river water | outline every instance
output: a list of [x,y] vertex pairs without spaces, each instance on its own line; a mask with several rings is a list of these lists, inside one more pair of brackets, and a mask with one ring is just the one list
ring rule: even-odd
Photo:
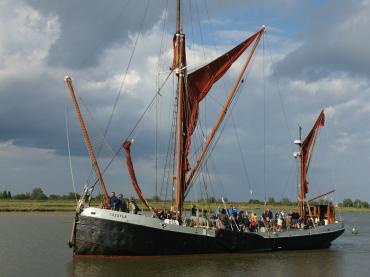
[[[67,244],[71,229],[73,215],[64,213],[0,213],[0,276],[136,276],[251,276],[370,276],[370,213],[347,213],[341,214],[346,223],[346,232],[334,242],[331,248],[327,249],[303,251],[282,251],[247,254],[231,254],[201,255],[165,257],[129,258],[102,258],[80,257],[74,258]],[[351,230],[354,225],[359,229],[359,235],[352,235]]]

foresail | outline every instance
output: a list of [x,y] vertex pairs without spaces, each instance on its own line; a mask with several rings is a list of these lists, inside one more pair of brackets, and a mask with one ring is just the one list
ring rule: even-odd
[[184,153],[187,161],[184,164],[184,171],[190,171],[190,166],[187,158],[190,151],[191,137],[197,125],[199,109],[199,104],[204,98],[213,86],[227,71],[231,66],[255,40],[261,31],[259,31],[253,35],[226,53],[206,65],[187,75],[187,95],[186,118],[185,125],[186,123],[186,133],[184,149]]
[[303,189],[302,194],[303,198],[305,197],[308,192],[308,187],[307,174],[312,156],[314,146],[318,132],[318,131],[325,123],[325,117],[324,110],[322,110],[317,119],[312,129],[303,142],[301,146],[301,150],[302,168],[302,172],[301,181],[303,184]]
[[136,178],[136,176],[133,165],[131,157],[130,149],[131,143],[130,141],[125,141],[123,144],[123,148],[125,149],[126,155],[127,165],[133,187],[137,195],[144,205],[149,209],[155,213],[156,212],[154,208],[150,206],[144,197]]
[[229,51],[211,62],[191,73],[187,77],[187,85],[188,93],[193,97],[199,102],[203,99],[212,87],[214,83],[218,81],[227,71],[231,66],[243,53],[251,44],[255,39],[260,32],[258,32],[253,35]]

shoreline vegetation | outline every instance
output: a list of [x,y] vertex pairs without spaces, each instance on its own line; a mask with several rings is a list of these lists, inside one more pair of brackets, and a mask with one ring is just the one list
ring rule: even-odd
[[[76,200],[66,200],[62,199],[58,200],[27,200],[5,199],[0,199],[0,213],[3,212],[74,212],[76,208]],[[260,203],[256,204],[245,202],[230,202],[226,205],[232,204],[241,209],[250,211],[255,210],[262,210],[268,207],[274,211],[279,210],[289,211],[290,210],[296,210],[297,206],[292,204],[290,205],[283,205],[279,203],[265,205]],[[199,209],[207,209],[216,210],[219,206],[224,207],[218,203],[211,203],[196,201],[185,201],[185,210],[190,211],[192,206],[195,205]],[[337,212],[370,212],[370,208],[342,207],[337,207]],[[148,200],[149,204],[155,208],[164,208],[169,209],[171,205],[171,201],[162,201]],[[97,206],[100,204],[96,201],[92,201],[91,206]],[[139,204],[140,209],[143,209],[143,206]]]
[[[60,195],[52,194],[47,196],[40,187],[35,187],[31,193],[19,194],[12,196],[11,191],[5,191],[0,194],[0,213],[3,212],[74,212],[76,208],[77,200],[80,196],[70,192],[65,195]],[[258,210],[263,210],[269,208],[275,211],[280,210],[288,211],[297,209],[297,202],[293,202],[286,198],[276,201],[273,197],[267,198],[267,205],[262,201],[255,199],[251,199],[247,202],[231,201],[225,200],[227,208],[232,204],[239,209],[246,211]],[[190,211],[194,204],[200,210],[212,210],[214,211],[220,207],[223,208],[225,204],[213,197],[212,197],[207,200],[184,201],[184,207],[186,211]],[[337,211],[370,212],[369,203],[358,199],[354,200],[347,198],[338,204]],[[173,204],[171,200],[161,200],[159,197],[147,198],[149,205],[155,208],[169,210]],[[91,206],[99,206],[103,197],[102,195],[97,195],[90,203]],[[136,198],[135,200],[141,210],[148,210]]]

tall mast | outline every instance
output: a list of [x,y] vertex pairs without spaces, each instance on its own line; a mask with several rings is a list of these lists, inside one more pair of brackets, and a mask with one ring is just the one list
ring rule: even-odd
[[300,147],[299,151],[300,155],[299,154],[300,160],[300,178],[299,185],[298,204],[298,212],[300,216],[303,216],[303,210],[304,204],[303,206],[304,196],[303,192],[304,178],[304,159],[302,156],[302,127],[303,126],[299,125],[299,140],[300,142],[299,147]]
[[301,141],[301,127],[300,130],[300,140],[294,143],[299,145],[300,170],[300,188],[298,198],[298,211],[301,217],[304,215],[304,203],[306,195],[308,192],[308,185],[307,176],[308,170],[312,156],[317,136],[319,130],[325,123],[325,119],[324,110],[322,110],[317,119],[314,125],[309,133],[306,137],[304,141]]
[[182,32],[181,21],[181,1],[177,0],[177,7],[176,30],[176,56],[177,58],[175,71],[178,79],[177,94],[178,99],[177,106],[177,161],[176,184],[176,206],[178,214],[178,219],[180,219],[182,211],[184,195],[184,189],[185,175],[184,164],[185,160],[184,155],[184,141],[185,143],[184,134],[186,134],[184,121],[185,117],[184,115],[185,93],[185,81],[186,67],[185,44],[185,37]]
[[88,134],[86,126],[77,101],[72,84],[72,80],[69,76],[65,76],[65,80],[69,89],[76,112],[78,117],[85,141],[90,157],[92,163],[99,180],[101,187],[105,197],[105,201],[108,208],[109,206],[109,196],[106,189],[100,169],[96,158],[95,153]]

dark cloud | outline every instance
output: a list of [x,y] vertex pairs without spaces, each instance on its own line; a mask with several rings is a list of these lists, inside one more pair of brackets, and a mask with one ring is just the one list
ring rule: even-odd
[[83,68],[97,65],[101,56],[105,50],[115,44],[124,43],[127,39],[130,33],[134,33],[140,30],[142,18],[143,18],[148,4],[148,11],[141,30],[145,31],[158,21],[159,17],[164,9],[165,1],[131,1],[113,0],[108,2],[97,0],[87,1],[77,0],[62,1],[54,0],[30,0],[28,2],[31,6],[40,11],[45,15],[53,15],[58,17],[61,26],[60,35],[56,42],[52,45],[49,52],[48,61],[49,65],[54,66],[60,66],[72,68]]
[[[241,200],[273,196],[278,199],[287,196],[296,199],[296,187],[292,141],[296,136],[298,122],[304,126],[304,135],[308,132],[321,108],[329,106],[326,128],[333,138],[325,144],[325,134],[319,137],[310,174],[311,194],[331,189],[334,183],[330,176],[330,162],[335,161],[340,197],[347,196],[346,186],[354,179],[362,179],[353,195],[361,195],[359,187],[365,187],[368,178],[365,166],[368,162],[366,155],[366,136],[362,127],[367,124],[365,103],[370,101],[368,94],[369,84],[360,79],[351,79],[351,73],[359,75],[365,72],[365,65],[368,61],[363,49],[370,45],[364,29],[368,24],[359,24],[355,19],[367,21],[368,5],[361,8],[360,4],[343,2],[339,6],[330,1],[325,5],[298,4],[294,1],[226,1],[185,1],[185,26],[189,45],[194,41],[204,44],[206,52],[213,52],[212,30],[208,24],[207,8],[211,19],[222,31],[235,30],[235,40],[239,41],[238,34],[240,30],[253,32],[259,24],[281,21],[279,39],[286,43],[286,35],[292,41],[301,41],[302,45],[283,59],[274,70],[278,75],[289,78],[280,83],[283,105],[277,92],[279,83],[266,84],[266,98],[264,98],[260,51],[233,114],[242,149],[238,147],[233,123],[229,121],[209,163],[209,172],[217,177],[212,186],[222,186],[226,192],[223,196]],[[79,184],[83,184],[90,171],[90,165],[78,122],[67,91],[65,97],[63,75],[70,71],[76,90],[95,117],[92,121],[82,104],[82,108],[94,146],[98,146],[101,140],[101,132],[106,126],[117,92],[116,77],[121,76],[127,63],[132,42],[128,35],[138,30],[147,1],[73,1],[30,0],[26,2],[46,17],[56,16],[60,24],[60,32],[55,41],[43,32],[35,38],[47,38],[40,48],[36,43],[26,47],[25,41],[15,40],[8,53],[21,55],[21,62],[10,56],[8,65],[0,67],[0,141],[13,141],[13,151],[27,150],[28,159],[15,159],[9,164],[12,168],[23,167],[11,171],[15,179],[3,170],[3,180],[20,183],[19,192],[32,189],[29,179],[48,184],[49,192],[65,192],[68,172],[65,124],[65,104],[69,106],[71,147]],[[152,27],[158,22],[167,1],[152,0],[144,27],[145,31],[137,49],[130,70],[132,85],[124,88],[107,137],[114,150],[118,148],[144,110],[155,90],[155,58],[159,52],[161,32]],[[149,196],[153,190],[155,142],[155,110],[151,109],[131,139],[135,139],[132,152],[139,179]],[[170,93],[171,82],[161,99],[159,132],[160,174],[162,174],[169,138],[172,106]],[[227,93],[220,82],[207,100],[207,107],[201,105],[200,119],[208,131],[216,118]],[[121,190],[122,183],[130,184],[122,162],[109,172],[107,181],[112,189]],[[174,31],[174,1],[168,1],[170,11],[166,29],[167,50],[171,48],[171,38]],[[306,31],[301,29],[303,12],[292,14],[304,5],[312,21]],[[241,152],[243,151],[254,196],[249,196],[249,185],[246,181],[242,168]],[[104,166],[112,155],[105,146],[99,160]],[[42,47],[46,52],[45,58],[34,64],[32,58]],[[357,100],[352,103],[353,97],[337,87],[353,88]],[[205,140],[200,135],[193,138],[193,149]],[[203,29],[203,43],[198,30],[192,35],[192,28],[199,28],[199,21]],[[231,88],[235,75],[226,78],[226,86]],[[220,35],[219,42],[229,47],[231,42]],[[3,12],[3,19],[8,13],[13,19],[19,14]],[[272,55],[279,55],[280,49],[272,48]],[[0,165],[5,169],[6,157],[1,158]],[[26,50],[29,61],[21,63]],[[362,172],[354,169],[347,173],[351,163]],[[45,155],[46,148],[58,154]],[[39,152],[44,158],[32,160]],[[167,70],[170,63],[169,57],[163,69]],[[203,184],[197,184],[195,190],[199,191]],[[194,13],[192,19],[188,12],[191,8]],[[294,38],[297,29],[302,34]],[[136,74],[141,79],[135,84]],[[290,15],[298,22],[291,22]],[[353,153],[364,153],[361,157]],[[99,131],[94,120],[101,127]],[[31,21],[38,19],[35,14]],[[7,61],[6,54],[1,59]]]
[[329,76],[334,73],[346,73],[368,77],[368,66],[370,62],[370,54],[367,47],[370,43],[370,36],[364,34],[368,32],[367,27],[370,23],[370,3],[365,1],[330,1],[324,5],[319,5],[311,12],[306,32],[301,33],[302,45],[288,55],[275,66],[275,73],[279,76],[287,77],[292,79],[297,78],[309,80],[315,80]]

